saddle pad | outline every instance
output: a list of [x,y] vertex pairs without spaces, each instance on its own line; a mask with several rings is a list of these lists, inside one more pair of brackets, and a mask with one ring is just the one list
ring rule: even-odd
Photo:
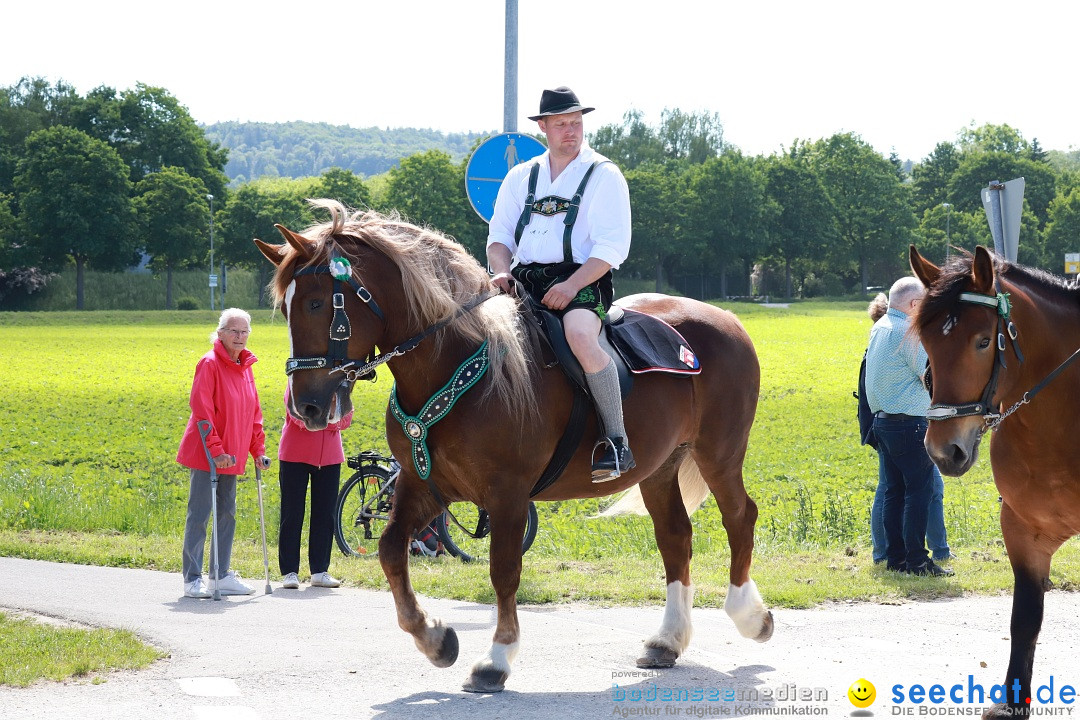
[[644,313],[624,308],[622,318],[611,321],[608,327],[611,342],[634,373],[657,372],[668,372],[680,374],[697,374],[701,372],[701,365],[689,344],[677,330],[662,320]]

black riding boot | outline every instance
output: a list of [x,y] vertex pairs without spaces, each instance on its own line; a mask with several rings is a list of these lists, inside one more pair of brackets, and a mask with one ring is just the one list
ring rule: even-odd
[[616,479],[623,473],[633,469],[636,465],[632,453],[623,437],[614,437],[601,440],[598,444],[604,444],[602,456],[592,464],[592,482],[597,483]]

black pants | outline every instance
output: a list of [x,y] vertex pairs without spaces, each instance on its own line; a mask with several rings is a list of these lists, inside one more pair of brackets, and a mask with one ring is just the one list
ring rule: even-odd
[[333,543],[334,525],[334,513],[340,478],[341,464],[336,464],[319,467],[304,463],[279,461],[279,482],[281,498],[281,506],[278,545],[279,569],[283,575],[292,572],[299,572],[301,536],[306,508],[306,500],[309,477],[311,486],[311,512],[308,549],[309,568],[312,574],[326,572],[329,567]]

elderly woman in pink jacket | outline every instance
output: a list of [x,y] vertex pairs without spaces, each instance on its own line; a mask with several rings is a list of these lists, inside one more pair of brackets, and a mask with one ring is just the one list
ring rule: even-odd
[[309,525],[308,558],[312,586],[331,588],[340,586],[340,582],[328,573],[332,550],[334,529],[334,514],[342,464],[344,457],[340,432],[351,425],[352,411],[340,420],[319,431],[310,431],[288,411],[290,397],[287,386],[284,399],[286,414],[278,451],[281,504],[278,549],[282,588],[293,589],[299,588],[300,550],[307,492],[310,479],[311,509]]
[[[185,597],[210,598],[216,586],[221,595],[247,595],[254,591],[229,567],[235,529],[236,481],[245,471],[248,454],[263,468],[268,468],[271,460],[266,456],[262,413],[251,367],[258,360],[246,347],[251,332],[250,315],[236,307],[221,312],[217,329],[211,333],[212,349],[201,358],[196,367],[189,401],[191,413],[176,459],[190,470],[190,486],[182,559]],[[208,522],[212,507],[210,470],[197,425],[201,420],[209,420],[213,426],[206,440],[218,474],[216,527],[221,574],[216,573],[211,556],[210,583],[203,583],[202,568]]]

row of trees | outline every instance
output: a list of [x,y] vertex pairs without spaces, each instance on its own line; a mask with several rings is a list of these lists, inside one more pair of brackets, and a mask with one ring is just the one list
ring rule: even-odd
[[[1064,252],[1080,250],[1080,178],[1075,155],[1045,151],[1005,124],[965,129],[913,168],[877,152],[852,132],[814,141],[797,140],[781,154],[747,157],[726,142],[717,115],[669,110],[651,127],[638,112],[627,113],[621,124],[601,127],[590,135],[590,144],[622,167],[632,192],[634,248],[623,271],[654,279],[658,289],[678,274],[710,275],[719,279],[718,295],[727,295],[729,278],[737,281],[739,295],[765,270],[766,291],[787,296],[862,293],[869,285],[886,285],[905,270],[905,250],[913,242],[930,258],[944,259],[947,241],[964,249],[991,242],[978,194],[988,181],[1024,176],[1027,182],[1019,261],[1060,273]],[[306,197],[332,197],[352,207],[393,211],[451,234],[482,260],[487,229],[463,196],[466,159],[456,163],[447,152],[430,150],[409,155],[387,173],[367,180],[346,169],[332,168],[309,178],[264,178],[225,188],[226,150],[207,139],[182,106],[163,89],[143,86],[119,93],[104,86],[81,97],[64,85],[28,80],[0,92],[0,274],[0,300],[6,284],[29,288],[42,277],[17,268],[57,270],[72,261],[80,277],[84,268],[115,269],[131,264],[137,251],[149,254],[151,268],[164,274],[169,307],[173,270],[205,266],[208,249],[208,194],[215,196],[216,257],[231,266],[268,271],[250,238],[275,239],[274,222],[298,228],[323,219],[311,216]]]

